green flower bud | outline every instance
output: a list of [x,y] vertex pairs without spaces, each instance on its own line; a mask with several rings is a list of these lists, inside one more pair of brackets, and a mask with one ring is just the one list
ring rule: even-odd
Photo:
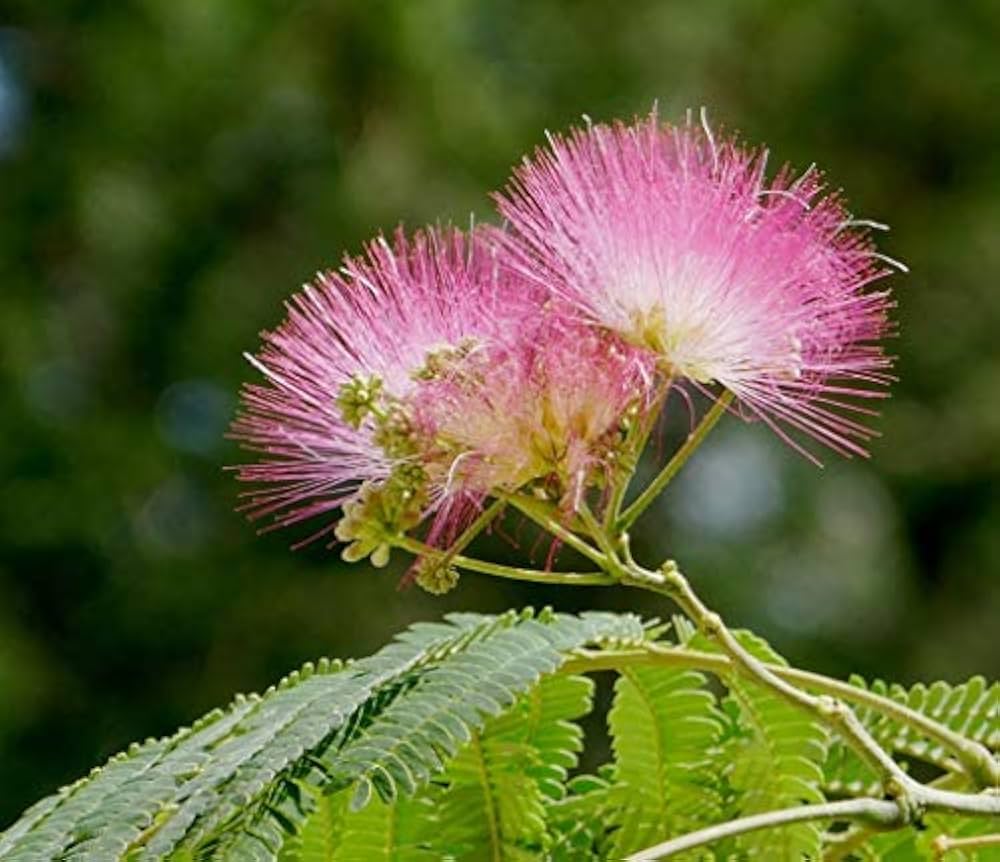
[[448,592],[456,586],[460,577],[459,572],[445,561],[425,558],[418,564],[416,576],[416,583],[427,592],[434,595],[442,595]]
[[351,380],[340,386],[336,400],[336,404],[339,409],[344,420],[354,428],[358,428],[364,420],[375,408],[382,393],[383,383],[378,377],[372,376],[366,378],[356,374]]
[[418,525],[426,504],[425,475],[418,465],[401,465],[382,484],[364,483],[353,500],[344,504],[342,517],[335,529],[335,537],[348,544],[341,553],[344,561],[355,562],[370,557],[373,566],[381,568],[388,564],[394,538]]
[[415,454],[418,448],[416,437],[408,415],[400,405],[394,403],[383,415],[379,416],[379,423],[373,437],[374,442],[381,447],[390,458],[405,458]]
[[417,380],[425,381],[443,377],[454,372],[461,361],[470,354],[477,344],[476,338],[464,338],[455,346],[442,347],[426,354],[424,365],[412,373],[412,377]]

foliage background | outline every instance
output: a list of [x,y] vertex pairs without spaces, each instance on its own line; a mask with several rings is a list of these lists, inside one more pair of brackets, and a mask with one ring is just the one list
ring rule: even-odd
[[[399,572],[346,567],[321,546],[289,554],[290,535],[258,537],[232,510],[237,488],[221,467],[241,457],[223,437],[257,332],[278,322],[288,292],[380,228],[489,214],[488,197],[520,155],[585,113],[600,119],[646,112],[655,99],[669,119],[705,103],[714,119],[772,147],[772,162],[820,163],[847,191],[856,212],[894,225],[882,249],[909,262],[913,275],[898,279],[900,377],[870,463],[832,461],[820,473],[759,428],[726,421],[636,537],[647,561],[677,554],[698,586],[734,623],[756,628],[795,661],[838,676],[853,670],[911,680],[999,673],[1000,467],[1000,118],[994,102],[1000,87],[1000,6],[991,2],[713,0],[705,3],[460,0],[295,2],[222,0],[7,0],[0,19],[0,827],[32,801],[135,739],[171,730],[240,690],[259,689],[308,657],[367,654],[406,623],[457,608],[495,611],[520,604],[665,610],[646,596],[522,586],[469,576],[444,600],[396,589]],[[688,421],[677,401],[667,439]]]

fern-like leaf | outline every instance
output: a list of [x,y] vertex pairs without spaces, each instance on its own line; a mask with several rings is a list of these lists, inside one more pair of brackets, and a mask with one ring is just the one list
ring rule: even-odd
[[[826,730],[800,709],[774,693],[738,674],[729,674],[724,681],[730,692],[730,708],[740,731],[726,746],[726,754],[733,762],[728,778],[734,795],[730,815],[746,816],[824,800],[821,789],[823,778],[822,766],[827,757],[828,737]],[[823,839],[821,824],[809,822],[743,835],[734,842],[736,852],[766,862],[794,862],[819,858]],[[735,633],[743,647],[760,660],[773,664],[786,663],[763,639],[742,630]],[[691,642],[697,649],[718,650],[712,642],[700,636]]]
[[411,795],[444,767],[444,763],[492,717],[537,683],[542,674],[554,671],[562,662],[564,652],[607,639],[637,640],[644,637],[643,627],[636,617],[596,613],[577,617],[544,612],[536,617],[529,611],[519,615],[509,614],[490,623],[488,630],[481,630],[484,618],[472,615],[450,619],[471,625],[474,634],[430,656],[419,668],[401,676],[363,703],[344,726],[298,759],[255,800],[232,800],[233,816],[216,826],[221,838],[203,830],[186,838],[185,846],[202,846],[202,859],[232,859],[232,846],[247,846],[244,833],[264,845],[267,852],[276,853],[284,836],[306,817],[294,795],[300,782],[327,790],[354,785],[352,807],[361,809],[375,793],[387,804],[404,795]]
[[625,799],[614,849],[615,859],[671,836],[679,835],[717,821],[721,814],[721,799],[713,767],[723,724],[713,696],[705,687],[705,677],[698,672],[655,668],[632,668],[624,670],[616,683],[614,703],[608,717],[614,753],[614,779]]
[[[336,794],[320,796],[314,809],[299,833],[282,848],[277,862],[411,862],[437,862],[440,858],[429,847],[436,834],[437,819],[432,798],[426,795],[389,804],[376,800],[359,812],[350,810],[350,791],[342,791]],[[239,855],[238,844],[229,855]]]
[[297,833],[285,842],[278,856],[278,862],[335,862],[335,852],[341,841],[347,804],[346,793],[325,795],[313,790],[307,791],[313,800],[310,814]]
[[412,791],[443,767],[443,759],[456,751],[475,731],[558,667],[566,651],[607,639],[642,640],[645,631],[635,617],[600,614],[578,617],[508,613],[499,617],[455,615],[447,623],[416,626],[374,656],[344,667],[326,663],[297,672],[260,698],[240,698],[227,712],[217,711],[171,738],[134,747],[91,776],[35,806],[0,837],[0,858],[14,862],[77,860],[146,862],[161,859],[274,859],[290,833],[298,831],[318,808],[311,788],[334,790],[360,779],[361,790],[374,787],[391,803],[398,790]]
[[219,818],[245,804],[253,787],[266,786],[292,759],[345,722],[350,713],[376,689],[423,662],[431,661],[439,650],[457,645],[497,625],[497,619],[469,617],[443,624],[420,626],[378,653],[347,668],[325,662],[289,677],[263,697],[239,698],[227,712],[216,711],[171,738],[147,743],[115,757],[103,768],[32,809],[0,838],[0,858],[14,862],[52,862],[56,860],[115,860],[135,846],[137,859],[158,859],[170,852],[200,818]]
[[547,677],[506,712],[488,723],[481,733],[477,731],[449,765],[443,777],[446,787],[441,799],[441,823],[443,833],[449,836],[447,845],[441,848],[457,860],[516,860],[539,859],[549,843],[546,801],[563,798],[566,777],[582,746],[582,730],[571,721],[589,712],[593,685],[584,677]]
[[27,862],[78,859],[118,859],[133,840],[154,825],[156,816],[173,797],[178,784],[199,770],[208,758],[208,751],[227,737],[259,705],[255,699],[241,697],[225,712],[216,710],[169,739],[151,740],[114,757],[102,768],[38,804],[0,838],[0,857],[7,862]]
[[547,802],[547,815],[552,842],[550,853],[551,862],[601,862],[610,856],[617,826],[620,821],[625,795],[609,774],[608,778],[588,775],[576,776],[566,784],[566,796]]
[[400,787],[408,794],[442,768],[442,758],[452,756],[490,716],[497,716],[546,674],[555,671],[562,662],[562,651],[582,646],[600,634],[593,620],[554,616],[554,625],[531,619],[476,644],[453,659],[427,671],[415,687],[387,709],[359,737],[336,752],[325,755],[332,777],[342,782],[370,782],[384,799],[392,800]]

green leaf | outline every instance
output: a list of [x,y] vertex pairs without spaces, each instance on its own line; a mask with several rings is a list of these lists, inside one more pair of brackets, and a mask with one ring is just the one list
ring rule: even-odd
[[712,694],[705,688],[706,678],[698,672],[657,668],[632,668],[624,670],[615,685],[615,699],[608,718],[614,753],[614,779],[621,787],[623,803],[614,851],[616,858],[717,821],[721,814],[717,756],[722,727],[721,717]]
[[550,855],[552,862],[597,862],[609,858],[614,835],[611,830],[620,822],[623,797],[619,787],[600,777],[584,775],[571,779],[566,786],[567,793],[563,798],[546,802],[548,823],[552,841]]
[[513,860],[540,859],[549,844],[546,801],[565,796],[564,782],[582,747],[582,730],[570,721],[590,711],[593,684],[585,677],[563,676],[546,678],[500,716],[493,719],[465,745],[449,765],[443,777],[445,789],[441,798],[441,825],[448,842],[441,847],[457,860]]
[[[936,858],[933,846],[934,840],[942,835],[952,838],[960,838],[1000,833],[1000,825],[995,818],[974,818],[951,815],[932,814],[924,817],[919,830],[911,828],[895,832],[881,834],[875,833],[857,852],[858,858],[880,862],[920,862]],[[978,849],[953,849],[943,856],[942,862],[1000,862],[1000,846]]]
[[[14,862],[51,862],[55,860],[111,860],[121,858],[129,848],[139,845],[135,859],[163,859],[193,827],[199,835],[209,822],[216,822],[245,808],[251,796],[269,791],[278,774],[342,725],[353,711],[374,691],[448,649],[458,648],[495,627],[502,618],[465,616],[448,623],[418,626],[373,656],[346,668],[325,661],[293,674],[261,698],[239,698],[226,713],[218,709],[172,738],[146,743],[112,759],[104,768],[34,807],[0,838],[0,858]],[[509,625],[516,617],[506,616]]]
[[[387,803],[422,786],[445,767],[443,762],[485,725],[488,717],[498,715],[560,665],[566,651],[608,640],[643,640],[644,628],[636,617],[605,614],[575,616],[524,613],[498,616],[454,615],[447,623],[415,626],[376,655],[347,666],[306,666],[260,698],[240,698],[227,712],[217,711],[173,737],[134,747],[88,778],[34,806],[0,838],[0,858],[17,862],[49,862],[53,860],[178,859],[274,859],[291,833],[301,830],[318,809],[313,789],[336,790],[358,782],[348,798],[361,805],[374,790]],[[403,817],[408,811],[404,805],[393,816]]]
[[[349,790],[332,795],[318,796],[315,807],[298,834],[286,842],[279,855],[278,862],[356,862],[360,860],[375,862],[435,862],[441,858],[432,852],[430,845],[436,834],[437,819],[433,799],[428,796],[388,804],[375,800],[361,811],[351,811]],[[229,851],[231,857],[240,853],[238,844]]]
[[335,862],[335,853],[337,846],[341,843],[343,827],[346,811],[346,793],[325,795],[313,790],[308,791],[313,800],[313,808],[300,830],[283,845],[278,856],[278,862]]
[[[726,744],[726,755],[732,762],[729,780],[734,796],[729,816],[747,816],[802,804],[822,802],[822,765],[827,759],[828,735],[824,727],[813,720],[803,710],[740,674],[729,674],[724,681],[729,690],[739,733]],[[766,862],[797,862],[819,858],[823,839],[822,825],[811,822],[745,834],[733,842],[736,851]],[[760,660],[774,664],[786,663],[765,641],[746,631],[734,632],[744,648]],[[713,642],[700,637],[693,645],[697,648],[718,651]]]
[[584,616],[552,615],[547,622],[529,618],[479,641],[423,672],[418,682],[372,719],[356,737],[318,754],[333,782],[341,784],[368,779],[386,802],[401,791],[407,794],[443,769],[443,760],[452,756],[485,725],[487,718],[498,716],[543,677],[559,668],[565,652],[607,638],[644,636],[638,619],[607,614],[593,614]]

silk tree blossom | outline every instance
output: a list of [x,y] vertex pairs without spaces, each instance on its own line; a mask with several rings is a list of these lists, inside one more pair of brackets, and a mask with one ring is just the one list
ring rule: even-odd
[[376,419],[369,407],[385,394],[402,399],[420,384],[413,372],[423,366],[429,354],[466,339],[488,342],[501,337],[512,316],[503,314],[523,295],[502,295],[510,280],[499,276],[494,253],[477,233],[471,238],[457,230],[419,232],[410,240],[399,230],[392,244],[380,237],[368,245],[365,257],[346,258],[341,270],[322,273],[287,303],[288,317],[277,330],[263,334],[263,350],[249,361],[266,377],[266,385],[245,385],[242,395],[243,409],[233,425],[233,436],[267,457],[259,462],[239,467],[238,478],[265,486],[263,490],[251,492],[248,509],[253,517],[275,516],[278,527],[333,511],[354,495],[362,481],[387,481],[398,461],[375,441]]
[[531,485],[533,493],[558,501],[566,510],[574,510],[588,486],[602,485],[614,466],[622,435],[631,419],[650,406],[654,364],[650,352],[626,344],[611,333],[574,322],[548,307],[524,323],[517,340],[468,353],[436,374],[411,400],[415,425],[429,430],[419,435],[431,445],[422,459],[441,484],[457,483],[486,496],[493,488],[508,492]]
[[671,128],[654,115],[633,124],[593,125],[556,137],[518,168],[506,191],[494,197],[510,225],[509,258],[518,273],[577,309],[580,315],[656,352],[666,376],[702,387],[715,382],[734,392],[751,416],[761,417],[798,448],[780,426],[784,422],[844,454],[862,453],[873,432],[850,414],[873,414],[863,400],[885,397],[892,362],[878,342],[890,331],[888,290],[870,288],[894,262],[876,252],[866,232],[876,224],[851,220],[838,194],[826,192],[821,174],[812,168],[796,177],[786,166],[770,182],[765,175],[767,151],[746,149],[734,139],[717,140],[706,123]]
[[[335,536],[350,543],[344,555],[351,560],[370,555],[377,565],[387,562],[391,539],[424,524],[426,541],[447,545],[480,509],[486,497],[527,487],[571,507],[590,483],[600,483],[629,414],[645,404],[653,366],[647,351],[621,343],[615,335],[566,321],[538,290],[498,262],[495,232],[423,231],[410,240],[398,232],[392,245],[381,238],[368,245],[366,258],[347,259],[341,271],[322,274],[288,303],[288,318],[276,331],[264,334],[264,348],[250,360],[267,382],[244,387],[242,409],[233,426],[233,436],[264,455],[260,462],[239,467],[238,477],[261,486],[248,494],[251,517],[273,516],[278,527],[344,508]],[[329,532],[333,525],[327,522],[312,539]]]

